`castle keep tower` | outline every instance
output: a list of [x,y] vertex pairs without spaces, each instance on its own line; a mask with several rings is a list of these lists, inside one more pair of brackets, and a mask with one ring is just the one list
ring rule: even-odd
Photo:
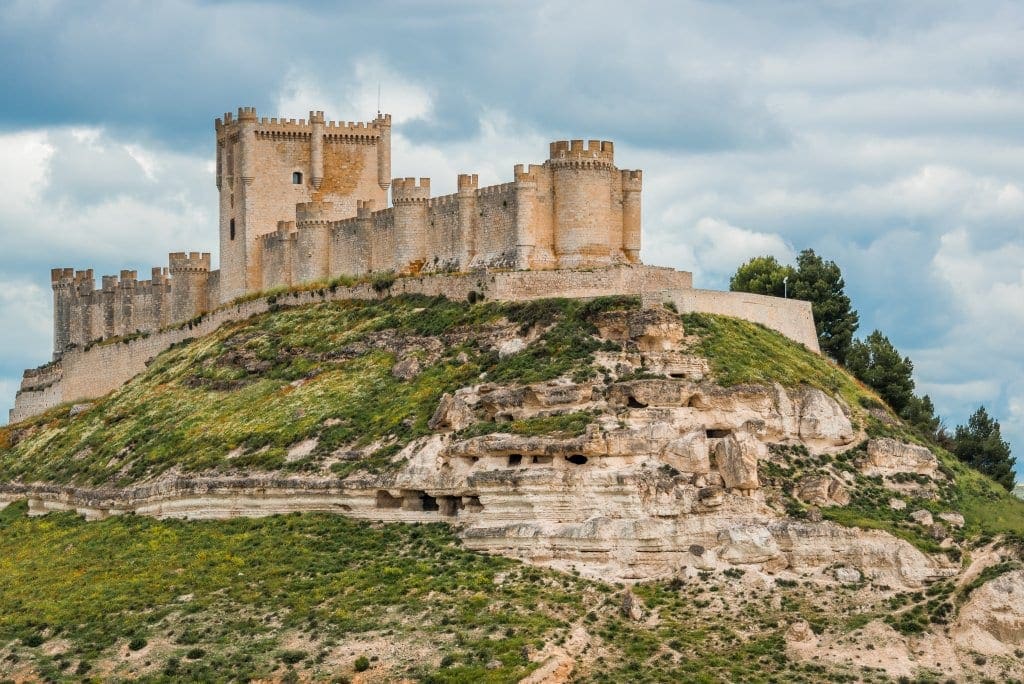
[[319,218],[324,221],[343,219],[356,216],[356,201],[375,200],[378,206],[385,206],[390,179],[390,115],[380,115],[371,122],[326,122],[323,112],[310,112],[309,119],[258,118],[254,107],[239,108],[236,118],[230,112],[216,120],[216,180],[220,198],[219,206],[221,271],[219,286],[219,302],[226,302],[263,286],[257,238],[276,232],[278,220],[294,215],[297,203],[321,202],[330,207],[330,213]]

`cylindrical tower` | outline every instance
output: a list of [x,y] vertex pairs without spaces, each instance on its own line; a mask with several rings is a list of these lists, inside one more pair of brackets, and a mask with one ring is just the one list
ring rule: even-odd
[[121,270],[118,286],[115,316],[115,335],[126,335],[134,333],[138,327],[136,323],[135,300],[137,292],[137,271],[131,270]]
[[51,282],[54,300],[54,312],[53,316],[54,332],[53,353],[54,359],[58,359],[69,345],[71,338],[71,321],[72,301],[74,285],[74,270],[70,268],[51,269]]
[[554,244],[559,267],[568,268],[599,266],[610,262],[609,228],[612,219],[611,179],[614,168],[613,144],[608,141],[590,140],[585,147],[582,140],[551,142],[548,164],[552,171],[554,194]]
[[169,271],[172,278],[171,289],[171,324],[189,320],[205,311],[207,299],[207,288],[210,266],[210,253],[170,253],[169,258]]
[[628,263],[640,263],[641,235],[641,206],[642,172],[638,170],[621,170],[622,188],[622,247],[623,253]]
[[458,214],[459,238],[461,245],[459,269],[464,271],[469,269],[472,262],[476,255],[477,197],[477,191],[479,182],[477,174],[459,174],[457,180]]
[[391,187],[394,221],[395,245],[395,270],[401,274],[418,274],[427,260],[426,248],[428,203],[430,195],[430,178],[420,178],[418,186],[415,178],[396,179],[392,181]]
[[106,338],[116,335],[116,306],[118,285],[119,285],[117,276],[109,275],[103,275],[102,280],[102,332],[101,337]]
[[380,135],[377,150],[378,182],[380,187],[385,190],[389,187],[391,180],[391,114],[379,114],[374,121],[374,125],[378,128]]
[[311,139],[310,158],[311,162],[310,179],[313,186],[316,190],[320,189],[324,176],[324,136],[325,120],[323,111],[309,111],[309,121],[311,129]]
[[514,170],[515,220],[514,226],[516,247],[515,268],[521,270],[530,269],[533,265],[533,256],[536,246],[536,237],[534,233],[534,199],[536,195],[537,184],[532,176],[525,172],[522,165],[517,165]]
[[246,185],[251,184],[255,177],[255,136],[257,124],[257,115],[254,107],[239,107],[237,117],[239,134],[238,145],[240,160],[240,177]]
[[374,264],[384,256],[374,252],[373,233],[375,204],[374,200],[357,200],[357,217],[358,228],[356,233],[359,237],[356,253],[351,255],[351,275],[359,275],[379,269]]
[[310,282],[327,278],[329,274],[330,260],[330,241],[329,237],[330,221],[328,217],[332,215],[334,203],[314,201],[296,204],[296,222],[297,232],[294,270],[296,283]]

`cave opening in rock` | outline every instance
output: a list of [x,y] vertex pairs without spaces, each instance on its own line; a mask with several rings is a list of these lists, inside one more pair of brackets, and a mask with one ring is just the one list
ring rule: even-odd
[[732,430],[728,429],[706,429],[706,438],[723,438],[727,437],[732,434]]
[[523,458],[522,454],[510,454],[508,457],[508,467],[515,467],[521,465]]
[[402,497],[394,497],[384,490],[379,490],[376,494],[376,507],[380,509],[397,509],[402,507]]
[[543,465],[551,464],[553,461],[553,457],[549,455],[545,456],[532,456],[532,463],[536,464]]
[[437,499],[423,492],[422,491],[420,498],[422,502],[422,510],[429,512],[439,511],[440,508]]
[[567,456],[566,460],[570,463],[578,465],[586,464],[588,461],[588,457],[578,454],[572,454],[574,455]]
[[627,403],[628,407],[633,408],[647,408],[648,404],[638,401],[634,396],[630,395]]
[[438,496],[437,501],[441,515],[446,516],[457,516],[460,510],[464,509],[464,505],[462,497],[450,496]]

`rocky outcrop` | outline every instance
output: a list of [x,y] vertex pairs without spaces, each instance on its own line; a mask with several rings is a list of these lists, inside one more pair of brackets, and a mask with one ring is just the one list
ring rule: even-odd
[[797,486],[796,494],[797,498],[806,503],[819,507],[836,506],[844,506],[850,503],[850,496],[842,482],[832,474],[806,476],[800,480]]
[[459,431],[476,421],[475,415],[462,398],[451,394],[444,394],[428,425],[431,430],[438,431]]
[[934,477],[938,468],[938,461],[934,454],[925,447],[901,442],[891,438],[876,438],[868,442],[866,455],[860,463],[860,470],[867,475],[889,475],[899,473],[912,473]]
[[767,448],[761,443],[746,433],[731,434],[715,443],[715,462],[726,488],[746,491],[758,489],[760,485],[758,477],[758,460],[767,454]]
[[961,647],[987,655],[997,656],[1014,655],[1015,650],[1024,646],[1024,570],[1018,569],[1001,575],[974,590],[966,604],[961,609],[958,618],[951,631],[954,637]]

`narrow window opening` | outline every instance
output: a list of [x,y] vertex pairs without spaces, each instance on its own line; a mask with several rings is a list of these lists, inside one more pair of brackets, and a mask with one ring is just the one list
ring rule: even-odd
[[588,460],[586,456],[576,454],[566,457],[567,461],[574,464],[579,465],[585,464]]
[[236,230],[235,219],[231,218],[229,224],[229,232],[230,240],[234,240],[236,235]]
[[293,172],[292,177],[292,182],[297,185],[301,185],[303,181],[303,174],[300,172]]

